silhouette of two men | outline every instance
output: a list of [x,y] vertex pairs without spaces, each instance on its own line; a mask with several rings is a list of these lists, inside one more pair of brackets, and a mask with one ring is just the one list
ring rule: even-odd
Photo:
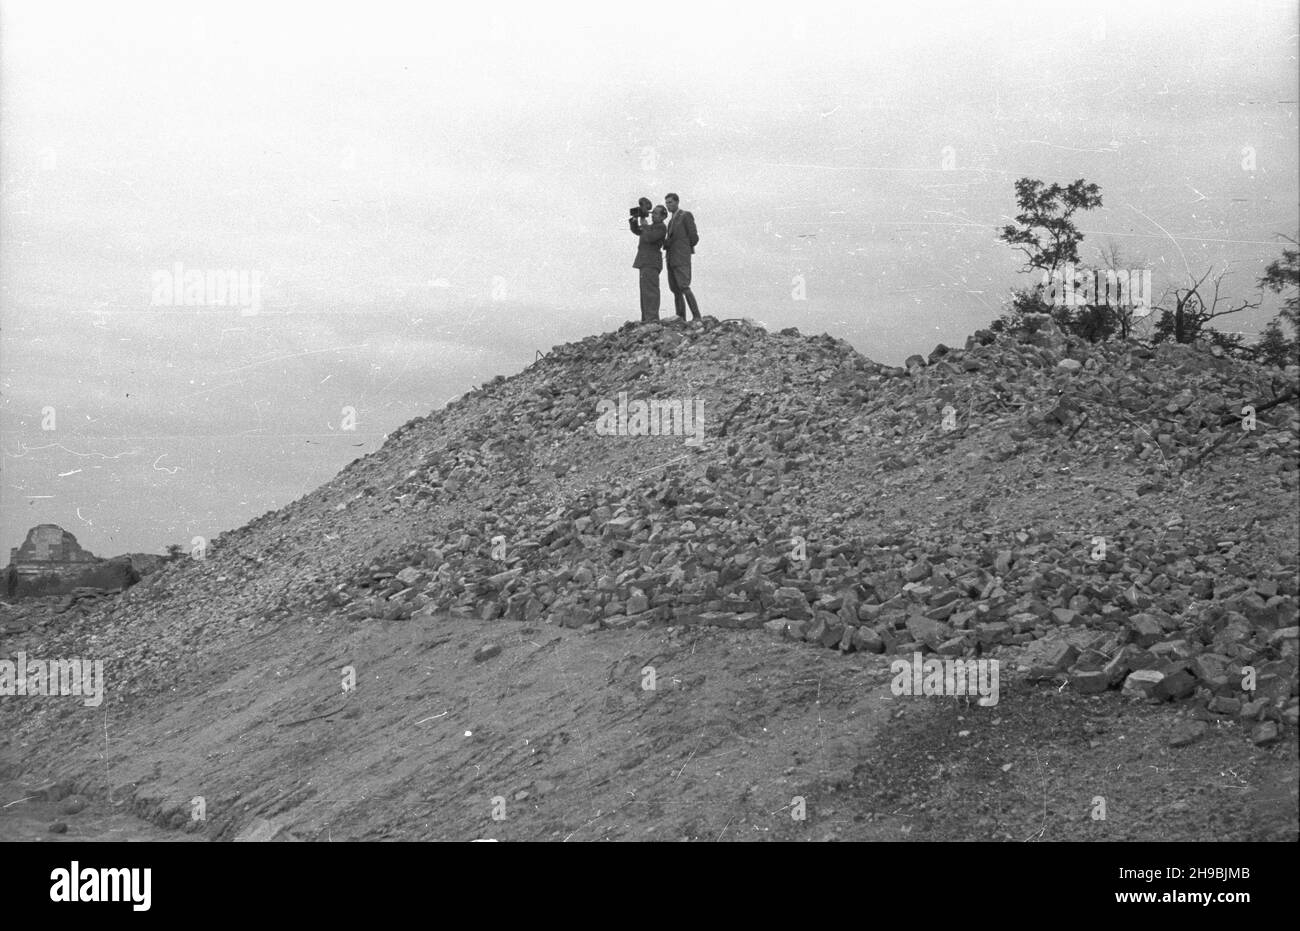
[[[640,237],[634,267],[640,270],[641,322],[658,322],[660,303],[659,274],[666,260],[669,287],[673,294],[676,314],[679,319],[686,320],[686,307],[690,308],[693,321],[702,319],[691,285],[691,258],[699,239],[693,215],[680,207],[680,200],[676,192],[665,195],[665,206],[656,206],[650,213],[650,222],[633,220],[632,232]],[[648,201],[642,198],[641,207],[648,206]],[[660,248],[665,255],[661,259]]]

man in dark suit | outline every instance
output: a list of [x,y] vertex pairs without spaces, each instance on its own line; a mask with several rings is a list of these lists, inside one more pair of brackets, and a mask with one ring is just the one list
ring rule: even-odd
[[661,250],[666,236],[665,218],[667,213],[663,206],[656,206],[651,213],[650,223],[641,218],[632,230],[640,239],[633,267],[640,270],[640,289],[641,319],[642,323],[659,321],[660,301],[659,278],[663,263]]
[[669,287],[673,294],[677,318],[686,320],[685,310],[688,304],[694,321],[702,320],[696,299],[691,289],[691,257],[698,242],[698,236],[693,216],[689,211],[681,210],[679,198],[675,192],[665,195],[665,204],[671,217],[668,223],[664,245],[668,274]]

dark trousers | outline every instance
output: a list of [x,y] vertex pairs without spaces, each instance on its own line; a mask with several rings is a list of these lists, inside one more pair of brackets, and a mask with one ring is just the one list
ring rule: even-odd
[[640,296],[641,322],[658,322],[661,302],[659,279],[661,269],[644,267],[639,270],[640,274]]
[[669,287],[673,294],[676,314],[681,320],[686,320],[686,306],[689,305],[693,319],[700,320],[701,316],[696,299],[690,287],[691,277],[691,268],[689,264],[680,266],[669,264],[667,268]]

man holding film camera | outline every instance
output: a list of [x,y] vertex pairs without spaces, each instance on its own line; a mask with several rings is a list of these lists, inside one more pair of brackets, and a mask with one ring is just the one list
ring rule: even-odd
[[663,263],[661,251],[666,235],[665,219],[667,212],[663,206],[651,207],[651,202],[646,198],[641,198],[637,206],[630,209],[629,224],[632,233],[639,238],[637,253],[633,265],[640,273],[641,322],[659,322],[660,294],[659,278]]

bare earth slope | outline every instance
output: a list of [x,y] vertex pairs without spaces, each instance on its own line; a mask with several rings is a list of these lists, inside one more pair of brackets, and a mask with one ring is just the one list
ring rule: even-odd
[[[391,435],[385,445],[306,497],[211,542],[204,556],[169,565],[120,596],[82,611],[0,613],[0,657],[103,659],[108,690],[97,708],[74,697],[0,696],[0,837],[120,837],[122,818],[136,818],[141,836],[308,839],[1295,839],[1300,426],[1294,378],[1185,347],[1107,349],[1069,341],[1045,323],[1019,334],[977,336],[896,370],[870,362],[841,341],[709,320],[700,328],[631,326],[556,349],[515,377],[497,380]],[[915,655],[999,660],[1000,701],[985,708],[964,697],[895,695],[889,662]],[[673,436],[600,436],[597,403],[620,395],[703,404],[704,444]]]

